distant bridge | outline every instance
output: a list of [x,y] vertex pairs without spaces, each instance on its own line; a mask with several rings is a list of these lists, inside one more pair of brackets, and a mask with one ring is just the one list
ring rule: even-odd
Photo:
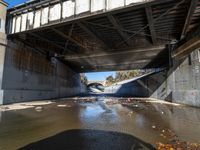
[[92,80],[88,81],[88,86],[89,84],[98,83],[104,85],[105,85],[105,81],[90,81]]

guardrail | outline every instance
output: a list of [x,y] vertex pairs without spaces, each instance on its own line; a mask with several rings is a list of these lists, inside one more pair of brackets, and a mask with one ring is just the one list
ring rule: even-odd
[[8,34],[12,34],[29,30],[34,29],[50,24],[51,22],[60,21],[69,18],[74,18],[81,14],[87,13],[91,13],[91,14],[99,12],[109,11],[115,9],[123,7],[140,3],[144,3],[148,1],[153,1],[151,0],[77,0],[57,1],[53,1],[45,0],[47,1],[43,1],[33,4],[29,4],[27,3],[10,10],[8,14],[8,23],[7,32]]

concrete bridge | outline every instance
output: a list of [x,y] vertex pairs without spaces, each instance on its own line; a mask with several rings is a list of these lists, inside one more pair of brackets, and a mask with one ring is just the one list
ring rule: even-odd
[[[6,103],[37,99],[55,98],[68,96],[77,94],[81,92],[81,85],[78,73],[87,72],[136,69],[159,68],[167,67],[168,70],[157,75],[143,84],[153,86],[153,92],[149,92],[149,96],[164,99],[172,99],[176,101],[192,105],[200,106],[199,96],[200,98],[200,80],[199,65],[200,59],[199,44],[200,4],[199,0],[112,0],[70,0],[66,1],[54,0],[34,0],[15,7],[8,10],[7,15],[7,20],[6,33],[1,29],[5,43],[1,42],[2,80],[2,103]],[[6,9],[0,9],[5,12],[1,14],[5,21]],[[6,4],[2,1],[0,6],[6,8]],[[7,39],[4,35],[7,34]]]

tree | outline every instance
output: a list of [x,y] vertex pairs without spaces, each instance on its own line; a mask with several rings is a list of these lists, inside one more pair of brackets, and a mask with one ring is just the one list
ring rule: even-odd
[[88,80],[85,74],[81,74],[80,76],[81,78],[81,82],[86,85],[88,84]]
[[116,72],[115,81],[118,82],[129,79],[136,77],[142,74],[140,72],[139,70],[131,70],[129,71],[120,71]]
[[106,79],[106,85],[108,85],[108,86],[114,83],[119,82],[121,81],[130,79],[141,75],[142,74],[143,74],[141,70],[131,70],[127,71],[117,71],[114,79],[113,76],[108,76]]
[[111,75],[107,77],[106,80],[106,85],[110,85],[114,83],[115,81],[115,80],[112,75]]

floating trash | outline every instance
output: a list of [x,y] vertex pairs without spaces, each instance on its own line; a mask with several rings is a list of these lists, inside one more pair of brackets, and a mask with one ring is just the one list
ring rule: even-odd
[[177,142],[173,144],[164,144],[159,142],[155,145],[157,145],[157,150],[199,150],[200,148],[200,144],[195,143],[183,142]]

